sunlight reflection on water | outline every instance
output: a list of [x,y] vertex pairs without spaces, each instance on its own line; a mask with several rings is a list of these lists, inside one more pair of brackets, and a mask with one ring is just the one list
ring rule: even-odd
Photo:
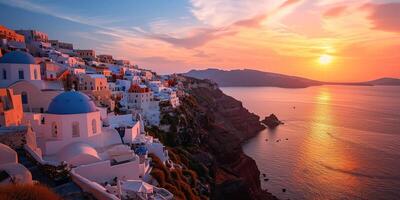
[[[271,113],[275,114],[286,123],[274,132],[264,131],[244,145],[244,152],[255,159],[261,172],[267,175],[270,181],[264,181],[261,176],[261,186],[282,199],[400,199],[400,155],[400,101],[400,88],[358,87],[325,86],[302,89],[261,88],[222,88],[224,92],[242,101],[245,107],[263,117]],[[281,192],[283,188],[287,189],[286,193]]]

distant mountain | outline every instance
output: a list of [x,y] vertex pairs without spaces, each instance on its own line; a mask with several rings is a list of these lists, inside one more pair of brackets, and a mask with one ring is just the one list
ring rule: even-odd
[[299,77],[261,71],[248,69],[240,70],[232,70],[228,71],[216,69],[208,69],[204,70],[191,70],[183,75],[200,79],[207,79],[211,80],[215,82],[220,86],[224,87],[233,86],[269,86],[273,87],[294,88],[302,88],[311,86],[322,85],[323,82],[313,80]]
[[326,85],[357,85],[362,86],[385,85],[400,85],[400,79],[392,78],[383,78],[371,81],[350,83],[342,82],[325,82],[313,80],[305,78],[274,73],[248,69],[238,70],[230,70],[208,69],[203,70],[192,70],[184,74],[183,75],[200,79],[208,79],[213,81],[217,83],[220,87],[251,86],[268,86],[272,87],[293,88],[303,88],[311,86]]
[[385,77],[385,78],[376,79],[376,80],[369,81],[366,83],[369,83],[373,85],[387,85],[400,86],[400,79],[394,78],[389,78]]

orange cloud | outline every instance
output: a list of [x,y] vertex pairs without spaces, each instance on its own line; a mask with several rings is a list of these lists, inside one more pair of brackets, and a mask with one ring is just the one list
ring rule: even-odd
[[326,11],[323,15],[325,17],[335,17],[339,16],[345,12],[347,8],[346,6],[338,6],[336,7],[330,8],[330,9]]

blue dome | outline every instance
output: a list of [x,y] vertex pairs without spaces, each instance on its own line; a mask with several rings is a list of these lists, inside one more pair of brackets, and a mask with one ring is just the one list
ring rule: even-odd
[[19,64],[36,64],[34,57],[30,54],[26,52],[20,51],[13,51],[6,54],[2,57],[0,59],[0,63]]
[[136,152],[135,153],[139,155],[146,155],[148,150],[147,149],[145,146],[139,146],[136,150]]
[[69,92],[64,92],[55,97],[51,102],[48,108],[48,113],[53,114],[75,114],[88,113],[97,111],[96,107],[91,99],[83,93],[74,91],[67,91]]

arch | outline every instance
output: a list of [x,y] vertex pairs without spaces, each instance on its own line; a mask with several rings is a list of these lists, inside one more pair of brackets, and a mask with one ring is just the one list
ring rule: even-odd
[[79,137],[80,135],[79,122],[76,121],[72,123],[72,137]]
[[21,93],[21,98],[22,104],[28,104],[28,96],[27,91],[26,93],[25,91]]
[[96,134],[97,132],[97,122],[94,118],[92,121],[92,130],[93,134]]

